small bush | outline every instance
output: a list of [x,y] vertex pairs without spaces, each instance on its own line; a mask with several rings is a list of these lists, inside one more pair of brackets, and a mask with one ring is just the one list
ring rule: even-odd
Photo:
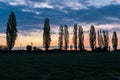
[[27,45],[26,47],[27,51],[31,51],[32,50],[32,46],[31,45]]

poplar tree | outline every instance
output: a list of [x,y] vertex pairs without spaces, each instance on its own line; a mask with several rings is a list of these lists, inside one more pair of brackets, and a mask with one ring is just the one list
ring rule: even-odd
[[62,50],[63,44],[63,26],[60,26],[59,29],[59,38],[58,45],[60,50]]
[[104,47],[107,51],[109,47],[109,38],[108,31],[103,31],[104,44]]
[[106,45],[107,51],[109,48],[109,34],[107,30],[106,32]]
[[101,40],[100,31],[97,32],[98,38],[98,45],[101,49],[101,43],[100,38]]
[[90,43],[90,46],[92,50],[93,51],[96,47],[96,33],[95,29],[93,25],[91,25],[89,37],[90,41],[89,39]]
[[117,50],[118,45],[118,41],[117,34],[114,30],[112,38],[112,46],[114,51]]
[[84,50],[84,35],[82,26],[79,27],[78,36],[79,39],[78,46],[81,51]]
[[51,39],[50,32],[50,27],[49,20],[50,19],[46,18],[44,24],[44,26],[43,31],[44,29],[43,34],[43,45],[46,51],[47,51],[50,46]]
[[104,46],[104,40],[103,35],[101,30],[99,31],[98,32],[98,46],[102,49]]
[[13,11],[10,13],[10,15],[8,19],[6,33],[6,37],[8,50],[10,50],[14,47],[15,41],[17,37],[17,30],[16,25],[17,27],[16,18],[16,17]]
[[77,50],[77,24],[74,24],[73,35],[73,42],[75,50]]
[[74,46],[70,45],[70,49],[72,52],[73,48],[73,47]]
[[64,42],[65,46],[65,50],[69,49],[68,48],[69,39],[69,35],[68,26],[66,24],[64,27],[64,40],[65,44]]

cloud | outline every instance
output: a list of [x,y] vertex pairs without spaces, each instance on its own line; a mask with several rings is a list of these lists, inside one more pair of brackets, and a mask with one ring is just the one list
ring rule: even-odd
[[33,7],[36,8],[55,8],[53,6],[49,4],[44,2],[45,3],[42,3],[38,2],[40,3],[37,2],[33,4]]
[[71,3],[73,2],[69,3],[68,6],[66,3],[67,7],[69,7],[74,10],[86,9],[84,8],[87,8],[80,3]]
[[112,4],[112,2],[115,0],[88,0],[86,2],[88,7],[89,6],[93,6],[97,8],[98,8]]
[[116,17],[106,17],[104,18],[112,21],[120,21],[120,18]]
[[88,6],[102,7],[108,5],[115,3],[120,3],[120,0],[36,0],[38,1],[32,0],[0,0],[0,2],[3,2],[8,4],[12,6],[16,6],[21,5],[21,6],[25,5],[29,7],[42,8],[53,8],[57,7],[61,9],[68,7],[72,9],[78,10],[79,9],[83,9],[87,7]]
[[112,31],[116,31],[116,27],[117,29],[120,28],[119,26],[120,24],[114,23],[110,24],[103,24],[95,25],[96,30],[102,30],[100,29],[105,30]]
[[22,9],[21,11],[26,12],[33,12],[33,10],[26,9]]
[[[61,25],[67,24],[69,26],[70,24],[70,26],[76,23],[81,23],[81,25],[88,24],[89,26],[92,22],[92,24],[98,24],[96,25],[103,24],[120,23],[119,20],[120,22],[119,18],[120,20],[120,14],[118,12],[120,8],[120,6],[118,5],[108,5],[110,6],[105,6],[101,8],[90,7],[87,9],[76,10],[68,9],[62,9],[68,12],[66,14],[65,12],[54,9],[47,9],[49,8],[41,9],[35,9],[23,7],[22,10],[21,7],[18,7],[14,9],[15,11],[16,16],[17,20],[17,23],[20,28],[19,28],[20,30],[37,29],[42,29],[44,22],[44,20],[46,17],[50,19],[50,25],[60,26]],[[4,11],[6,10],[2,10],[0,11],[5,13],[0,13],[0,18],[1,16],[2,20],[0,20],[0,22],[3,22],[0,25],[1,26],[5,26],[5,27],[2,27],[2,28],[0,31],[3,30],[4,30],[4,33],[6,29],[6,24],[9,14],[9,11],[7,12]],[[21,9],[21,13],[19,10],[19,9]],[[22,15],[22,19],[21,17]],[[3,20],[4,18],[4,22]],[[37,24],[39,25],[36,25]]]
[[82,4],[80,0],[57,0],[55,3],[53,0],[49,3],[52,4],[57,8],[60,9],[69,8],[73,10],[77,10],[84,9],[87,7],[83,4]]
[[120,0],[115,0],[115,2],[120,4]]
[[20,11],[25,12],[30,12],[34,13],[38,15],[41,13],[32,9],[23,9]]
[[8,3],[13,6],[22,5],[26,5],[26,4],[25,0],[15,0],[17,1],[12,1]]
[[6,4],[9,4],[11,6],[26,6],[26,8],[31,8],[32,9],[37,8],[42,9],[40,8],[45,8],[54,9],[52,8],[56,9],[61,10],[68,8],[72,9],[73,10],[77,10],[86,9],[90,6],[94,6],[94,7],[98,8],[113,4],[114,3],[120,3],[120,0],[0,0],[0,2],[2,2]]
[[3,2],[8,4],[12,6],[25,6],[33,8],[55,8],[62,9],[67,7],[73,9],[73,10],[77,10],[85,8],[85,7],[82,3],[81,4],[79,0],[73,0],[75,1],[71,0],[55,0],[57,1],[53,0],[43,0],[39,1],[39,0],[38,1],[28,0],[0,0],[0,2]]
[[20,5],[18,6],[27,5],[26,2],[26,0],[0,0],[0,2],[3,2],[8,4],[12,6],[17,6]]

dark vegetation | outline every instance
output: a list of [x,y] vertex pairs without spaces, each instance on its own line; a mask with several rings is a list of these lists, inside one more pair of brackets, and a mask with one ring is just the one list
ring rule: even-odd
[[1,53],[0,56],[0,79],[3,80],[119,80],[120,76],[120,53],[118,52],[103,52],[105,53],[99,52],[84,52],[80,53],[76,52],[71,52],[67,51],[69,52],[53,52],[48,52],[50,53],[44,52],[38,53],[34,52],[34,54],[22,52],[18,52],[17,54],[12,52],[13,53]]
[[43,31],[44,29],[43,36],[43,47],[45,48],[46,52],[50,46],[51,39],[50,34],[50,29],[49,20],[50,19],[46,18],[44,24],[44,26]]
[[14,47],[15,41],[17,37],[17,32],[16,25],[17,27],[16,18],[14,12],[12,11],[9,17],[7,24],[6,36],[7,42],[8,50],[10,50]]

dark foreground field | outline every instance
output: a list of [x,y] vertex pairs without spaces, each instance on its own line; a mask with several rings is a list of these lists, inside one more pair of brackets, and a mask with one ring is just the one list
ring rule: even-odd
[[94,53],[90,52],[82,53],[75,53],[70,52],[66,53],[27,53],[16,53],[18,54],[12,53],[1,53],[0,56],[0,80],[120,80],[120,54],[119,52],[109,53]]

